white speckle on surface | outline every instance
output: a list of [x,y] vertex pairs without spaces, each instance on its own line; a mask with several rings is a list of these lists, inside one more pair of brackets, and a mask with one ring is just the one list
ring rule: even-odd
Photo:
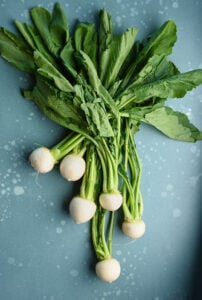
[[173,2],[172,7],[174,8],[178,8],[179,6],[180,5],[176,2]]
[[197,149],[197,148],[194,144],[193,147],[192,145],[190,149],[191,153],[196,153]]
[[23,263],[21,262],[19,262],[18,265],[20,268],[23,267]]
[[167,192],[161,192],[161,197],[165,198],[167,196]]
[[4,145],[3,149],[4,147],[4,150],[9,151],[10,149],[11,148],[7,145]]
[[121,250],[117,250],[116,253],[119,257],[122,253],[122,251]]
[[181,210],[179,208],[175,208],[173,211],[173,217],[176,218],[180,217],[182,214]]
[[167,192],[168,191],[172,191],[173,189],[173,188],[172,184],[168,184],[166,187]]
[[14,194],[18,196],[24,194],[24,188],[21,186],[15,186],[13,190]]
[[16,178],[13,178],[12,181],[13,184],[17,184],[17,182],[18,182]]
[[57,227],[56,229],[56,233],[61,234],[63,230],[62,229],[61,227]]
[[73,268],[70,272],[70,275],[73,277],[77,277],[79,274],[78,270],[74,269]]
[[61,220],[60,224],[63,226],[67,223],[66,222],[65,220]]
[[147,252],[147,248],[145,246],[142,251],[143,254],[146,254]]
[[1,189],[1,194],[4,195],[6,194],[6,190],[4,188],[2,191]]
[[193,188],[194,187],[196,186],[198,182],[200,177],[201,177],[202,174],[197,175],[199,176],[194,176],[190,177],[190,184]]
[[15,258],[11,257],[8,258],[8,262],[10,265],[14,265],[15,263]]

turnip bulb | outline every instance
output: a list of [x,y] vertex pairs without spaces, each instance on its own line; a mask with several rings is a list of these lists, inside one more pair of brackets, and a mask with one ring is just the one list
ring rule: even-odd
[[85,160],[80,156],[76,154],[67,154],[63,159],[60,164],[60,172],[63,177],[69,181],[76,181],[78,180],[84,175],[86,166]]
[[117,210],[121,207],[122,203],[122,195],[118,192],[114,193],[104,193],[100,194],[99,199],[100,205],[105,209],[109,211],[113,211]]
[[74,222],[78,224],[87,222],[88,221],[94,216],[96,209],[96,204],[93,202],[82,198],[78,196],[72,199],[69,205],[69,210],[70,214],[74,221]]
[[108,259],[107,259],[100,261],[96,264],[96,268],[95,268],[97,276],[103,281],[110,283],[114,281],[119,278],[121,271],[120,263],[115,259],[114,258],[110,258]]
[[142,220],[137,220],[132,221],[124,221],[122,224],[122,230],[124,234],[133,239],[135,239],[139,238],[144,235],[146,227],[144,221]]
[[29,157],[30,162],[32,167],[39,173],[47,173],[53,169],[55,164],[55,161],[53,156],[48,148],[45,147],[41,147],[34,150]]

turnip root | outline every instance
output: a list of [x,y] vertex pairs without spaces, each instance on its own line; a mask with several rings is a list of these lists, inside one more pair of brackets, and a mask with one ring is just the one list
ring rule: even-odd
[[78,196],[72,199],[69,206],[69,210],[70,214],[74,221],[74,222],[78,224],[83,223],[88,221],[94,216],[96,209],[96,204],[93,202],[82,198]]
[[49,149],[45,147],[42,147],[35,149],[31,154],[29,158],[31,165],[38,173],[47,173],[52,170],[55,164],[55,160]]
[[122,204],[122,195],[118,192],[116,193],[102,193],[99,198],[100,205],[105,209],[109,211],[114,211],[119,209]]
[[85,160],[80,156],[76,154],[67,154],[63,159],[60,164],[60,172],[63,177],[69,181],[76,181],[78,180],[84,175],[86,166]]
[[121,270],[120,264],[117,260],[113,258],[108,258],[110,259],[107,259],[100,261],[96,264],[96,268],[95,268],[97,276],[103,281],[111,283],[112,282],[116,280],[120,276]]
[[142,220],[135,220],[133,221],[124,221],[122,224],[122,230],[124,233],[124,234],[133,239],[135,239],[139,238],[144,235],[146,227],[144,221]]

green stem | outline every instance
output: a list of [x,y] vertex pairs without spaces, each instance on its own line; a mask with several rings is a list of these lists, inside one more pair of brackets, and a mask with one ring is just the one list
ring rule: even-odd
[[100,160],[102,168],[103,179],[102,186],[103,192],[107,192],[107,170],[105,161],[103,155],[102,150],[98,148],[97,150],[99,158],[100,158]]
[[122,192],[123,196],[123,207],[122,205],[125,220],[140,220],[143,210],[143,200],[141,196],[140,188],[141,172],[141,167],[140,162],[136,148],[133,133],[134,128],[130,121],[126,119],[124,124],[125,124],[124,131],[125,129],[125,144],[123,148],[123,167],[124,171],[121,173],[123,180]]
[[[125,141],[123,149],[124,149],[124,158],[123,165],[124,173],[125,175],[122,174],[123,181],[122,190],[123,202],[122,207],[124,215],[124,219],[126,220],[130,220],[133,218],[129,208],[130,206],[130,196],[133,192],[132,190],[131,183],[128,177],[128,168],[129,150],[128,146],[129,144],[129,125],[128,120],[125,119],[124,126],[125,124]],[[128,206],[127,204],[128,202]]]
[[109,226],[108,239],[108,243],[107,243],[110,255],[112,254],[112,243],[113,235],[114,223],[114,219],[115,213],[114,211],[110,213],[110,221]]
[[141,172],[141,166],[137,151],[134,139],[131,132],[130,133],[130,137],[131,153],[129,161],[133,175],[132,178],[132,186],[135,192],[133,204],[131,212],[135,220],[136,219],[140,219],[141,215],[140,214],[139,206],[140,196],[140,190]]
[[105,254],[105,258],[107,258],[111,256],[106,240],[105,234],[105,230],[106,216],[106,211],[104,210],[102,210],[100,224],[97,226],[99,226],[100,238],[99,236],[101,245],[103,245],[103,249]]
[[56,162],[56,163],[73,150],[79,145],[81,144],[85,137],[80,134],[78,134],[71,132],[73,133],[68,134],[61,142],[56,145],[50,150]]
[[[99,144],[99,149],[98,149],[101,160],[103,172],[103,192],[117,192],[118,190],[118,161],[113,155],[110,151],[105,139],[103,138],[102,138]],[[113,149],[113,152],[115,152],[115,149]]]
[[98,168],[96,156],[96,153],[93,145],[92,144],[87,148],[86,155],[86,168],[82,181],[80,188],[80,195],[81,197],[90,201],[95,201],[95,195],[98,193],[96,189],[96,186],[98,178]]
[[[101,208],[98,203],[98,206],[95,214],[92,220],[91,227],[92,238],[94,250],[98,260],[104,260],[111,257],[111,241],[108,246],[108,244],[106,240],[105,231],[106,217],[105,219],[106,213],[106,211],[102,208]],[[112,240],[112,232],[110,231],[109,235],[111,240]],[[111,229],[112,224],[109,228]]]

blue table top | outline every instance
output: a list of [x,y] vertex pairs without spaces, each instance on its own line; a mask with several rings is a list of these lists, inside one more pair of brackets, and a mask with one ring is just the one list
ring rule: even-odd
[[[67,299],[98,300],[118,299],[125,300],[177,300],[200,299],[199,283],[200,261],[200,235],[202,171],[202,143],[189,143],[173,141],[148,126],[142,126],[136,137],[136,141],[143,169],[141,185],[144,199],[144,218],[147,228],[145,236],[135,242],[122,235],[120,228],[116,226],[113,248],[113,255],[121,262],[122,272],[120,278],[112,284],[102,283],[94,274],[95,259],[91,246],[89,230],[89,224],[75,225],[69,216],[66,205],[78,188],[77,184],[68,183],[58,175],[58,168],[46,175],[37,175],[28,163],[27,158],[31,151],[38,145],[52,146],[64,133],[64,129],[44,117],[36,106],[22,97],[19,89],[26,86],[29,80],[27,76],[0,59],[0,212],[0,300],[63,300]],[[202,67],[202,24],[201,20],[202,2],[197,0],[144,0],[140,1],[122,0],[105,1],[101,0],[81,1],[73,1],[61,0],[60,2],[67,14],[70,26],[74,26],[75,20],[94,21],[99,10],[105,7],[114,20],[115,31],[120,32],[129,27],[135,26],[139,28],[139,38],[143,37],[158,27],[166,20],[172,19],[176,22],[178,30],[178,39],[171,57],[182,72]],[[12,20],[17,19],[29,23],[28,11],[31,7],[40,5],[51,10],[54,1],[36,0],[0,0],[0,25],[14,31]],[[187,114],[193,124],[202,129],[202,86],[185,95],[184,99],[169,101],[169,105]]]

